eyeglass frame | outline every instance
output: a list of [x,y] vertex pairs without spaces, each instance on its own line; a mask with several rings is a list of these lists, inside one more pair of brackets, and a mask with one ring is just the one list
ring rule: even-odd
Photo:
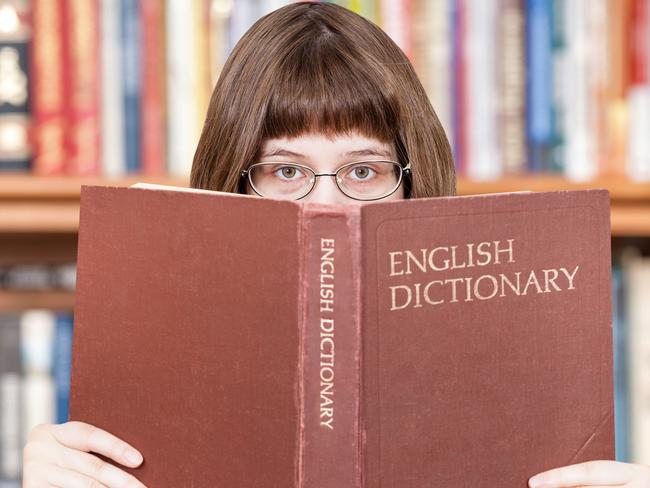
[[[335,176],[334,180],[337,187],[341,193],[348,197],[358,201],[376,201],[386,198],[396,192],[399,188],[403,181],[410,183],[410,179],[412,175],[409,161],[404,167],[400,162],[391,160],[360,160],[344,164],[338,168],[334,173],[316,173],[313,169],[308,166],[297,163],[281,161],[274,162],[274,161],[255,163],[240,172],[240,179],[247,181],[253,191],[258,195],[262,197],[267,198],[256,190],[251,178],[251,168],[258,166],[274,164],[282,164],[289,165],[304,169],[315,176],[308,192],[298,198],[292,199],[288,199],[288,201],[295,201],[303,199],[311,193],[315,188],[318,176]],[[392,163],[400,168],[399,178],[394,189],[390,192],[380,197],[368,199],[357,198],[350,195],[343,190],[339,184],[337,175],[341,170],[359,163],[371,163],[374,162],[385,162]]]

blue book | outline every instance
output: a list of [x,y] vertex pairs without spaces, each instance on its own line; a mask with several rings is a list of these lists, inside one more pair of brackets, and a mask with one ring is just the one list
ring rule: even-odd
[[72,348],[73,326],[73,318],[72,314],[62,313],[57,315],[56,322],[53,364],[53,369],[56,397],[56,423],[66,423],[68,419],[70,388],[71,360]]
[[137,172],[141,169],[140,154],[141,108],[141,87],[142,83],[140,61],[140,24],[141,18],[138,0],[120,0],[120,19],[122,74],[124,116],[124,135],[126,168],[127,172]]
[[540,171],[547,167],[552,147],[554,131],[553,112],[553,6],[552,0],[529,0],[526,4],[526,59],[527,85],[526,89],[527,107],[526,124],[528,143],[529,171],[533,172]]
[[624,303],[625,297],[623,268],[615,265],[612,269],[612,304],[614,361],[613,366],[614,384],[615,432],[615,456],[617,461],[629,462],[629,391],[627,362],[628,358],[627,347],[628,343],[627,324]]

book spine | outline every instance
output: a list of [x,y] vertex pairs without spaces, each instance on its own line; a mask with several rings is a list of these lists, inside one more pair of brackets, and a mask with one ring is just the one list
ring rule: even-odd
[[98,58],[99,48],[99,6],[96,0],[68,0],[66,11],[68,27],[64,35],[69,36],[67,41],[70,93],[69,99],[66,141],[67,152],[66,173],[78,175],[98,175],[100,170],[100,152],[99,89],[100,77],[95,63]]
[[63,1],[34,0],[32,7],[32,15],[33,37],[31,62],[32,82],[32,114],[33,124],[32,141],[34,150],[33,172],[40,174],[63,174],[66,156],[65,145],[65,115],[63,27]]
[[20,349],[20,323],[18,314],[2,313],[0,317],[0,480],[18,480],[21,472],[21,456],[23,443],[21,426],[22,422],[22,413],[21,393],[22,383]]
[[380,7],[381,5],[381,26],[385,31],[400,48],[409,59],[413,59],[412,44],[410,35],[411,29],[411,0],[381,0]]
[[187,177],[190,173],[194,149],[198,140],[199,130],[196,126],[197,114],[197,104],[195,99],[196,81],[196,70],[193,65],[195,58],[189,54],[194,47],[192,29],[193,25],[191,12],[185,0],[166,0],[165,24],[166,34],[167,75],[166,87],[167,111],[168,168],[170,176],[181,177]]
[[102,86],[101,107],[102,143],[101,165],[103,175],[109,178],[116,178],[124,175],[126,171],[125,160],[123,124],[124,126],[123,87],[121,82],[122,76],[122,64],[120,60],[121,49],[119,0],[101,0],[101,11],[100,15],[101,23],[101,82]]
[[525,109],[525,82],[524,23],[523,0],[500,0],[500,14],[498,18],[498,52],[502,53],[498,58],[498,80],[500,105],[499,110],[499,149],[502,156],[504,172],[508,174],[517,174],[525,172],[526,162]]
[[453,77],[451,97],[453,101],[453,108],[452,112],[453,118],[453,155],[457,174],[463,174],[465,170],[466,150],[466,126],[467,122],[464,117],[466,112],[466,95],[465,78],[466,72],[465,65],[464,40],[465,34],[466,12],[465,5],[463,0],[454,0],[452,10],[452,64]]
[[[228,56],[228,45],[229,35],[228,28],[229,20],[232,14],[232,3],[226,2],[219,0],[211,0],[209,12],[209,27],[208,31],[209,43],[209,54],[211,74],[211,85],[215,87]],[[271,10],[272,6],[267,6],[268,14]]]
[[44,423],[50,424],[55,422],[55,388],[52,373],[52,366],[55,323],[55,313],[47,310],[28,310],[20,315],[22,369],[24,373],[23,396],[24,407],[23,411],[24,419],[22,434],[22,442],[25,443],[28,433],[37,425]]
[[623,300],[627,291],[623,285],[624,278],[623,269],[620,265],[614,265],[612,269],[612,298],[613,336],[614,356],[613,361],[614,381],[615,429],[616,433],[615,446],[616,460],[625,462],[629,460],[628,446],[629,420],[629,407],[628,362],[629,358],[628,349],[628,342],[627,323],[624,311]]
[[138,0],[121,0],[120,7],[121,18],[122,56],[123,71],[122,73],[123,93],[125,156],[127,172],[135,173],[140,171],[141,167],[140,160],[141,91],[140,52],[140,9]]
[[502,164],[498,149],[498,126],[497,111],[498,95],[496,65],[497,58],[496,45],[497,0],[484,0],[471,5],[467,10],[466,49],[467,94],[468,98],[466,117],[468,132],[468,151],[466,161],[466,173],[469,178],[477,180],[497,179],[502,173]]
[[563,105],[564,119],[564,130],[566,139],[565,150],[564,173],[567,178],[578,181],[588,180],[594,177],[597,170],[595,144],[594,138],[595,132],[593,101],[591,89],[589,51],[590,29],[588,18],[589,11],[592,7],[591,3],[586,0],[576,0],[565,4],[564,16],[566,23],[566,53],[564,79],[565,96]]
[[56,394],[56,423],[63,423],[68,420],[70,385],[71,364],[73,329],[73,318],[71,314],[63,313],[56,314],[56,322],[54,336],[53,367],[54,382]]
[[427,31],[424,68],[429,73],[427,78],[428,84],[427,89],[431,102],[453,148],[452,111],[453,106],[451,97],[452,71],[452,0],[433,0],[426,2],[426,27]]
[[360,231],[358,211],[330,212],[306,206],[301,217],[301,231],[304,253],[301,269],[304,286],[301,293],[301,383],[300,394],[301,414],[298,486],[302,488],[318,488],[361,487],[360,391],[361,387],[360,367],[361,353],[360,336],[361,330],[360,289]]
[[548,160],[552,135],[552,84],[553,70],[551,50],[552,46],[552,0],[529,0],[526,5],[527,37],[527,133],[529,144],[529,160],[528,171],[539,172],[545,167]]
[[28,134],[30,125],[29,102],[29,85],[28,52],[29,30],[27,26],[27,20],[28,12],[23,2],[13,2],[3,4],[4,27],[0,35],[0,64],[1,70],[0,97],[0,171],[9,170],[28,170],[30,166],[31,154],[31,147]]
[[165,149],[164,92],[164,52],[163,33],[164,26],[163,5],[159,0],[141,0],[142,16],[142,46],[143,50],[142,65],[142,81],[143,85],[142,96],[141,154],[142,170],[143,174],[158,175],[163,173],[166,165],[165,160]]
[[629,325],[630,405],[630,461],[635,463],[650,464],[650,369],[647,365],[650,354],[650,308],[647,303],[650,295],[650,259],[641,257],[635,257],[629,259],[625,264],[625,271],[626,277],[624,285],[627,290],[627,301]]

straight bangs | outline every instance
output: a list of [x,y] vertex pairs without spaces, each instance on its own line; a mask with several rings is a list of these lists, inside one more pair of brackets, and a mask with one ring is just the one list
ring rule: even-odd
[[367,137],[372,137],[384,142],[397,142],[399,137],[398,130],[400,126],[398,101],[387,86],[382,86],[382,74],[369,72],[368,66],[357,66],[362,55],[358,53],[350,53],[348,49],[337,49],[335,36],[319,36],[299,45],[279,66],[277,72],[273,73],[273,90],[268,102],[262,130],[263,138],[295,137],[307,133],[321,133],[333,136],[339,134],[349,134],[356,131]]

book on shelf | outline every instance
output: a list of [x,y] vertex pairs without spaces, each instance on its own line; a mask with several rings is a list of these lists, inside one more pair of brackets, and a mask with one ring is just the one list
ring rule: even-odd
[[359,487],[483,486],[520,487],[536,472],[582,461],[614,458],[609,196],[606,190],[531,192],[374,202],[348,206],[324,205],[183,188],[140,184],[130,188],[87,186],[82,187],[70,407],[70,419],[88,422],[114,434],[142,450],[145,464],[131,472],[149,486],[250,486]]

